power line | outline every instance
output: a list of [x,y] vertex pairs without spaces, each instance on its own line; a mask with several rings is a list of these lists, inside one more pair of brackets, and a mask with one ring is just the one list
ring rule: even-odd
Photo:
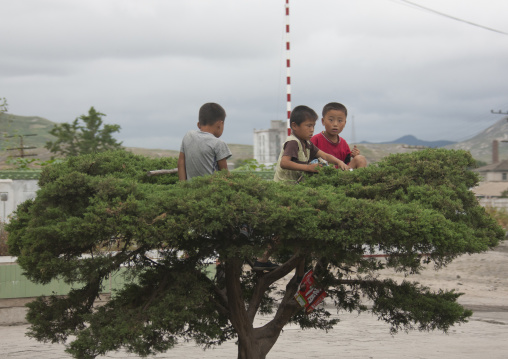
[[[469,133],[454,139],[457,142],[461,142],[466,141],[472,138],[480,133],[484,131],[489,127],[493,125],[491,120],[492,116],[490,115],[485,115],[478,119],[474,122],[462,125],[459,131],[463,133]],[[491,114],[496,114],[496,115],[500,114],[504,115],[508,113],[505,113],[500,110],[497,112],[491,109]],[[507,105],[501,107],[508,107],[508,103]]]
[[438,11],[418,4],[407,0],[399,0],[399,1],[419,8],[436,14],[441,16],[455,20],[461,22],[474,26],[505,35],[508,35],[508,33],[492,28],[488,27],[478,24],[459,18],[443,13]]

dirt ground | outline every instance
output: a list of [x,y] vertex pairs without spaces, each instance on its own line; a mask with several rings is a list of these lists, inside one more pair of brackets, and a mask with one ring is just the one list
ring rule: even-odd
[[[341,320],[333,329],[327,332],[316,330],[303,330],[291,324],[285,328],[279,339],[266,358],[273,359],[306,359],[310,358],[331,359],[339,358],[360,359],[405,359],[409,358],[430,359],[474,359],[478,358],[503,359],[508,357],[508,270],[508,241],[504,241],[496,248],[484,253],[459,257],[447,267],[439,271],[428,269],[421,274],[406,278],[434,289],[454,289],[465,294],[459,298],[459,302],[475,312],[468,323],[452,327],[446,334],[439,331],[399,333],[392,336],[389,331],[389,325],[368,314],[346,313],[342,312],[333,314]],[[29,329],[27,324],[11,326],[0,326],[0,358],[29,359],[33,358],[70,359],[70,355],[64,352],[65,347],[60,344],[39,343],[26,337],[25,332]],[[166,353],[159,354],[152,358],[162,359],[175,358],[197,359],[206,358],[212,359],[235,358],[238,350],[232,340],[216,348],[204,351],[193,343],[182,343]],[[139,358],[138,356],[122,351],[104,355],[99,358]],[[262,317],[255,321],[257,326],[263,326],[270,318]],[[404,279],[403,275],[387,271],[385,274],[400,280]],[[330,312],[335,313],[332,307]]]
[[[463,305],[474,310],[481,310],[485,311],[493,308],[497,311],[508,311],[508,240],[505,240],[494,249],[480,254],[466,255],[457,258],[445,268],[435,271],[431,265],[420,274],[407,277],[406,279],[412,281],[416,281],[435,290],[440,289],[445,289],[450,290],[454,288],[456,292],[465,293],[457,300]],[[381,273],[393,278],[400,280],[404,278],[403,274],[386,270]]]

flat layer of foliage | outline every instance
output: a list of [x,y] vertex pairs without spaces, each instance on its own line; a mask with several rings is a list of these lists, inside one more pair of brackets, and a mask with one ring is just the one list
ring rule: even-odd
[[[320,285],[324,287],[338,310],[369,310],[391,325],[392,330],[448,330],[451,325],[467,321],[471,313],[456,302],[460,294],[453,291],[433,291],[409,280],[401,283],[377,278],[376,271],[387,266],[409,274],[418,273],[425,261],[441,268],[461,254],[482,252],[496,245],[505,233],[477,202],[470,189],[479,179],[469,169],[475,161],[464,151],[428,150],[410,154],[390,156],[375,166],[351,172],[326,168],[295,187],[262,180],[253,174],[220,173],[176,184],[176,176],[146,177],[147,170],[177,167],[170,159],[149,159],[124,152],[118,152],[76,157],[45,169],[40,180],[41,189],[35,200],[23,203],[9,227],[9,247],[30,279],[44,284],[55,278],[84,285],[64,298],[41,298],[29,305],[30,335],[40,341],[63,342],[75,335],[68,349],[77,358],[91,358],[122,347],[143,356],[168,350],[180,339],[193,340],[206,347],[237,337],[239,345],[239,358],[264,358],[287,322],[297,322],[304,328],[328,329],[337,323],[323,307],[305,316],[293,298],[297,288],[296,279],[291,280],[281,293],[275,293],[274,283],[288,274],[302,261],[315,268]],[[105,306],[94,308],[93,304],[110,275],[127,264],[136,280],[118,292]],[[244,265],[269,248],[281,266],[267,275],[244,270]],[[224,265],[225,280],[211,280],[203,272],[207,260],[217,257]],[[273,319],[261,328],[253,328],[255,315],[273,313]],[[391,255],[385,263],[363,257],[366,253],[379,251]],[[252,233],[247,237],[240,231],[246,224]],[[365,299],[374,304],[367,309]]]

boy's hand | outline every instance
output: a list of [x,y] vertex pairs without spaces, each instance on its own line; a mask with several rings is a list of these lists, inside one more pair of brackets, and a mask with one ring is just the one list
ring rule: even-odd
[[337,163],[338,168],[340,168],[342,170],[349,170],[350,168],[349,166],[342,161],[339,161],[338,165]]
[[354,157],[360,154],[360,150],[358,149],[356,145],[354,145],[353,149],[351,151],[351,156]]
[[319,164],[308,164],[307,167],[308,169],[305,171],[310,172],[318,172],[318,168],[323,167]]

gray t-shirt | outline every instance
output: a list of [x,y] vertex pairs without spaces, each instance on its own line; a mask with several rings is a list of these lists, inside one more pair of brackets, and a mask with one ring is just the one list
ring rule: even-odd
[[194,177],[211,174],[215,171],[218,171],[218,161],[229,158],[232,154],[227,144],[212,134],[207,132],[192,130],[185,135],[182,141],[180,152],[185,153],[185,165],[187,180],[188,180]]

